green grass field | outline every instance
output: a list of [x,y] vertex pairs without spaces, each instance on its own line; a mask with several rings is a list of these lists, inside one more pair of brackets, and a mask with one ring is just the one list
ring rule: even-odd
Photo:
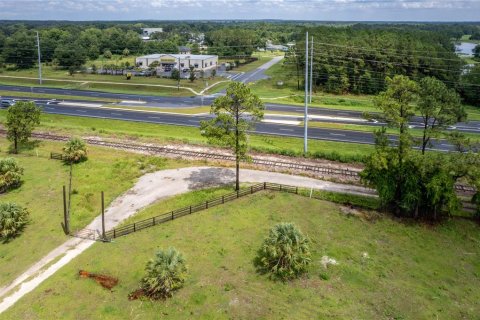
[[[345,216],[336,204],[294,195],[277,193],[263,193],[243,198],[224,206],[220,206],[118,239],[111,243],[97,243],[26,296],[2,315],[2,319],[131,319],[138,318],[187,319],[458,319],[478,319],[480,312],[480,253],[478,225],[464,220],[450,220],[438,226],[427,226],[402,222],[383,215],[373,221]],[[275,282],[256,272],[253,263],[256,253],[270,227],[280,222],[294,222],[311,240],[312,262],[308,275],[287,283]],[[159,250],[171,246],[183,252],[187,260],[189,275],[184,287],[166,301],[127,301],[128,294],[137,289],[144,272],[145,263]],[[223,188],[190,193],[160,202],[140,213],[138,217],[150,216],[220,195],[226,192]],[[77,275],[80,269],[112,275],[119,278],[119,285],[109,292],[90,279],[79,279]],[[319,261],[324,254],[334,258],[340,263],[325,270]]]
[[[48,159],[50,151],[61,152],[62,143],[48,142],[40,142],[16,155],[6,153],[9,147],[8,143],[3,137],[0,141],[1,157],[15,157],[24,169],[23,184],[19,188],[0,195],[1,202],[13,201],[29,209],[31,221],[22,234],[17,238],[6,244],[0,244],[0,286],[4,285],[26,269],[41,257],[60,244],[67,240],[60,225],[63,220],[62,185],[68,186],[69,168],[60,161]],[[109,149],[89,147],[89,161],[75,165],[73,169],[73,194],[71,202],[71,220],[72,230],[81,228],[88,224],[93,218],[100,214],[100,192],[104,190],[106,205],[133,185],[137,177],[141,176],[144,172],[169,167],[186,166],[185,162],[178,160],[173,161],[154,157],[150,157]]]

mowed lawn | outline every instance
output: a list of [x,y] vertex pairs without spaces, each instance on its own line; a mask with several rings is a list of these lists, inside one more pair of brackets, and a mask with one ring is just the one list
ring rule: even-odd
[[[344,215],[337,204],[294,195],[268,192],[254,195],[117,239],[113,243],[97,243],[46,281],[2,315],[2,319],[242,319],[480,319],[480,234],[478,225],[464,220],[452,220],[438,226],[428,226],[402,222],[383,216],[374,221]],[[289,283],[275,282],[256,272],[253,260],[269,228],[280,222],[295,222],[311,240],[312,264],[308,275]],[[136,289],[144,273],[145,263],[159,250],[171,246],[183,252],[188,262],[189,276],[183,288],[166,301],[128,301],[127,295]],[[138,218],[154,215],[226,193],[226,188],[190,193],[157,203],[139,214]],[[77,275],[80,269],[112,275],[119,278],[119,285],[109,292],[90,279],[79,279]],[[325,254],[338,260],[339,265],[324,269],[320,261]]]
[[[14,202],[27,208],[30,213],[30,222],[20,236],[7,243],[0,243],[0,286],[5,285],[54,248],[69,238],[64,234],[60,224],[63,220],[62,185],[68,186],[69,168],[60,161],[48,159],[50,151],[60,152],[64,143],[46,142],[41,142],[35,147],[28,150],[22,150],[20,154],[14,155],[7,153],[9,143],[2,137],[0,143],[0,157],[14,157],[24,169],[23,183],[19,188],[0,195],[0,202]],[[115,198],[133,186],[137,178],[145,172],[170,167],[185,165],[182,161],[172,161],[154,157],[149,157],[110,149],[89,147],[89,160],[73,166],[73,175],[71,209],[71,220],[72,230],[82,228],[101,213],[100,192],[105,191],[105,201],[107,205]]]

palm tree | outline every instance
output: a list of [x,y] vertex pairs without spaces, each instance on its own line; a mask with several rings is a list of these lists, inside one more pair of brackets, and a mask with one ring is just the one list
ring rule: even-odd
[[141,286],[145,293],[145,295],[153,299],[166,298],[172,296],[173,292],[182,287],[186,278],[187,269],[183,255],[174,248],[167,249],[169,250],[157,252],[154,259],[150,260],[147,264],[146,269],[147,274],[142,280]]
[[87,148],[85,142],[81,139],[76,137],[72,137],[66,144],[63,149],[64,155],[63,153],[63,157],[67,163],[77,163],[83,161],[87,159]]
[[271,228],[268,235],[259,251],[256,262],[260,271],[269,272],[272,277],[284,280],[295,278],[306,271],[308,266],[311,263],[309,245],[309,241],[295,225],[291,223],[280,223]]
[[14,203],[0,203],[0,237],[3,241],[7,241],[12,238],[16,237],[23,229],[28,222],[29,213],[26,209],[21,207]]
[[23,168],[19,166],[17,160],[13,158],[6,158],[4,159],[0,159],[0,193],[4,192],[11,188],[19,186],[21,182],[21,177],[23,174]]

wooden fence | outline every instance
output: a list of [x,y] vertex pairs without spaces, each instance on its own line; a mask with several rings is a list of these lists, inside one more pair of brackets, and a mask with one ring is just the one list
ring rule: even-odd
[[199,204],[193,205],[179,209],[174,210],[154,217],[139,221],[123,226],[105,232],[105,240],[108,241],[121,236],[127,235],[134,232],[176,219],[181,217],[187,215],[229,202],[236,199],[264,190],[272,190],[298,194],[298,187],[296,187],[266,182],[250,186],[245,189],[236,191],[236,192],[225,195],[215,199],[206,201]]
[[63,158],[63,154],[59,153],[51,152],[50,155],[50,159],[59,160],[64,160]]

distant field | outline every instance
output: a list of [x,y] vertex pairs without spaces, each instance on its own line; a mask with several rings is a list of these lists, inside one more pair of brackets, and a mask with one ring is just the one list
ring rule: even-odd
[[[251,85],[251,90],[260,97],[261,97],[263,102],[298,105],[304,105],[304,94],[303,89],[298,91],[296,77],[293,69],[280,63],[273,66],[265,72],[272,78],[259,81]],[[374,107],[373,101],[374,96],[348,94],[340,95],[326,93],[321,91],[314,92],[312,103],[309,104],[310,107],[316,107],[332,109],[360,111],[365,112],[374,112],[379,110]],[[476,120],[480,121],[480,107],[469,106],[465,106],[470,120]],[[278,81],[282,81],[283,85],[278,85]],[[300,86],[302,86],[302,79],[300,79]]]
[[[437,226],[412,224],[381,215],[373,221],[344,215],[337,204],[294,195],[277,193],[263,193],[243,198],[227,205],[216,207],[117,239],[112,243],[97,243],[47,280],[2,315],[2,319],[79,319],[117,319],[132,318],[155,319],[160,317],[170,319],[352,319],[426,319],[477,319],[480,312],[480,259],[480,238],[477,225],[471,221],[453,219]],[[312,263],[308,275],[287,283],[271,281],[266,275],[258,274],[252,264],[257,252],[270,227],[279,222],[293,222],[311,239]],[[184,253],[189,269],[186,285],[166,301],[127,301],[128,294],[137,289],[144,272],[145,263],[159,250],[174,247]],[[194,192],[162,201],[139,213],[136,218],[148,217],[227,193],[224,188]],[[119,285],[111,291],[102,288],[92,280],[78,278],[79,269],[112,275],[119,278]],[[319,262],[324,255],[334,258],[339,264],[325,269]]]

